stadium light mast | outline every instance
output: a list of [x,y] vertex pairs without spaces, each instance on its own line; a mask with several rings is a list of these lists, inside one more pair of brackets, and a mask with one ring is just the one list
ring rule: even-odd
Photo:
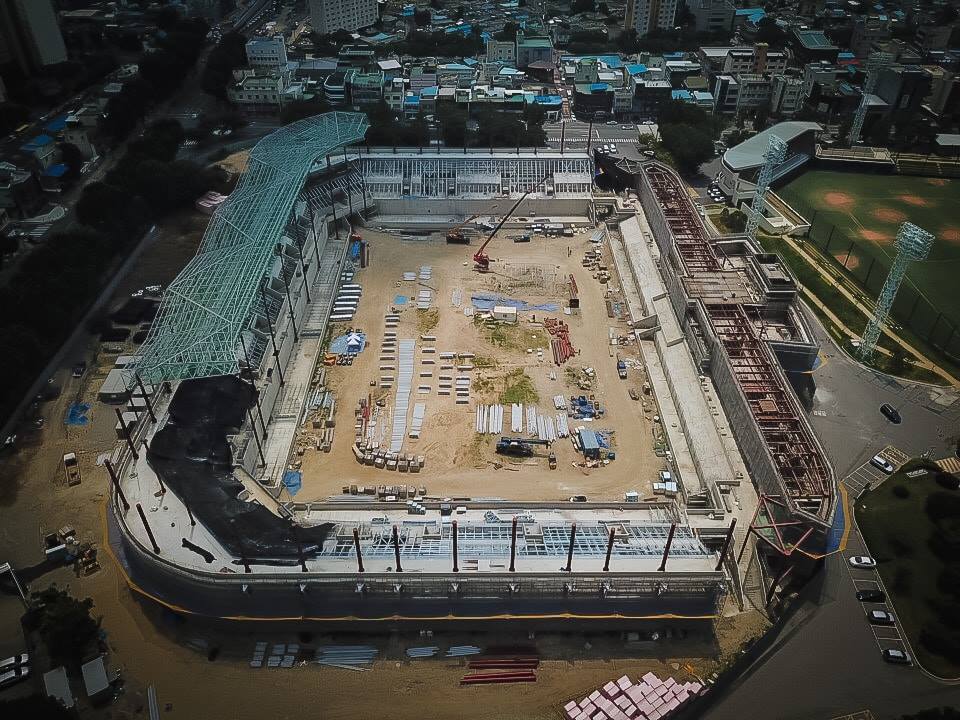
[[747,220],[745,231],[751,240],[756,240],[756,233],[766,205],[766,195],[776,169],[785,160],[788,149],[788,143],[778,136],[771,133],[767,151],[764,155],[764,163],[759,172],[756,183],[755,190]]
[[850,136],[850,146],[854,147],[859,141],[868,108],[868,95],[874,93],[881,71],[893,62],[892,54],[884,52],[875,52],[870,55],[867,64],[867,73],[862,92],[862,96],[851,127]]
[[897,253],[881,291],[873,317],[868,322],[863,334],[860,349],[860,357],[868,361],[873,355],[881,329],[888,317],[897,293],[907,270],[912,262],[925,259],[928,255],[934,240],[934,235],[909,222],[904,222],[899,231],[896,240]]

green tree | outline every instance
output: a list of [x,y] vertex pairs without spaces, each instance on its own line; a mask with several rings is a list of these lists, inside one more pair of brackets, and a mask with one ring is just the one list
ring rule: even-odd
[[571,7],[571,13],[575,15],[576,14],[588,12],[594,12],[596,9],[595,0],[574,0],[574,1]]
[[104,228],[109,226],[114,222],[118,209],[123,207],[130,198],[130,194],[103,182],[96,181],[87,184],[84,188],[76,207],[77,217],[80,222],[93,228]]
[[0,716],[7,718],[29,718],[33,720],[69,720],[75,716],[67,710],[54,698],[40,695],[33,695],[28,697],[13,699],[0,702]]
[[682,173],[692,175],[697,173],[700,165],[712,157],[714,153],[713,142],[709,133],[701,126],[680,123],[682,124],[661,125],[660,130],[663,146],[668,150],[675,160],[678,168]]
[[0,134],[7,134],[26,122],[29,117],[29,110],[26,106],[10,102],[0,103]]
[[77,146],[71,143],[60,143],[58,146],[61,162],[67,166],[68,170],[64,177],[68,180],[73,181],[79,179],[84,160],[81,152]]
[[94,602],[89,598],[79,600],[71,596],[67,592],[52,586],[36,595],[34,605],[38,613],[37,626],[41,636],[54,663],[76,665],[95,647],[100,627],[99,621],[92,618],[90,612]]
[[499,32],[494,34],[494,39],[498,41],[514,41],[516,38],[518,27],[517,23],[511,21],[507,21]]
[[223,36],[218,44],[209,54],[201,79],[201,86],[204,92],[220,99],[226,99],[226,91],[228,84],[232,82],[232,77],[233,70],[245,64],[246,60],[245,48],[246,38],[238,32],[230,32]]

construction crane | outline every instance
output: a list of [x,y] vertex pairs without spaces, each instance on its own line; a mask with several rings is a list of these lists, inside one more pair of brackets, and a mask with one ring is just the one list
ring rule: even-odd
[[490,272],[490,258],[484,251],[499,230],[504,224],[515,212],[520,205],[533,190],[539,186],[547,176],[544,176],[541,180],[531,186],[531,189],[525,192],[502,218],[498,224],[494,227],[490,234],[475,254],[473,258],[475,264],[474,269],[479,272]]
[[534,454],[533,445],[540,445],[549,447],[550,441],[546,440],[506,437],[501,437],[497,443],[495,451],[497,454],[518,457],[532,457]]
[[451,244],[469,244],[469,237],[463,232],[463,228],[470,222],[479,217],[479,214],[474,214],[458,225],[455,226],[448,230],[446,234],[446,243]]

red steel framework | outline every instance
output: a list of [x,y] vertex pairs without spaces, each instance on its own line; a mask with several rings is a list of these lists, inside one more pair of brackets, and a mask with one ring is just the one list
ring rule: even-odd
[[648,168],[646,172],[655,196],[663,212],[674,239],[678,252],[689,272],[694,273],[719,271],[721,266],[709,242],[706,232],[695,213],[691,211],[689,200],[684,189],[676,183],[670,172],[657,168]]
[[[796,412],[782,373],[778,372],[772,352],[761,340],[743,305],[704,303],[712,326],[730,360],[735,377],[774,462],[785,494],[805,510],[821,517],[829,512],[833,490],[830,470],[815,439],[806,424]],[[643,168],[654,195],[663,212],[677,249],[689,275],[719,272],[722,267],[699,216],[695,211],[684,188],[673,172],[652,163]],[[767,520],[751,523],[751,531],[788,555],[813,532],[801,527],[804,523],[791,519],[783,502],[774,495],[764,495]],[[788,540],[781,531],[787,527],[800,533]]]

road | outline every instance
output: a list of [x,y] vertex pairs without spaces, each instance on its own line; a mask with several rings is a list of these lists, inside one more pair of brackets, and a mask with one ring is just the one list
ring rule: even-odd
[[[845,553],[828,558],[823,572],[805,589],[802,606],[775,643],[704,716],[710,720],[722,720],[759,716],[790,720],[824,719],[869,708],[877,718],[888,718],[929,707],[960,704],[960,685],[941,684],[924,674],[919,668],[887,665],[880,656],[880,647],[899,647],[893,632],[874,629],[865,619],[865,607],[855,599],[856,590],[870,588],[877,575],[870,571],[848,568],[846,557],[869,553],[856,527],[852,528]],[[835,346],[812,315],[807,313],[822,348],[823,364],[807,378],[806,390],[813,392],[808,415],[835,468],[838,480],[849,477],[848,486],[855,488],[865,479],[863,464],[886,445],[893,445],[914,456],[928,450],[935,459],[948,455],[951,448],[947,435],[955,435],[960,417],[960,403],[956,392],[885,378],[854,363]],[[879,405],[886,400],[902,410],[903,424],[895,426],[879,414]]]
[[619,123],[611,125],[601,122],[591,124],[575,119],[569,119],[562,122],[545,123],[544,128],[547,135],[547,142],[550,147],[559,147],[561,135],[563,135],[565,147],[580,149],[586,149],[588,135],[591,139],[591,145],[599,143],[635,144],[640,132],[656,133],[656,126],[640,125],[633,123]]

